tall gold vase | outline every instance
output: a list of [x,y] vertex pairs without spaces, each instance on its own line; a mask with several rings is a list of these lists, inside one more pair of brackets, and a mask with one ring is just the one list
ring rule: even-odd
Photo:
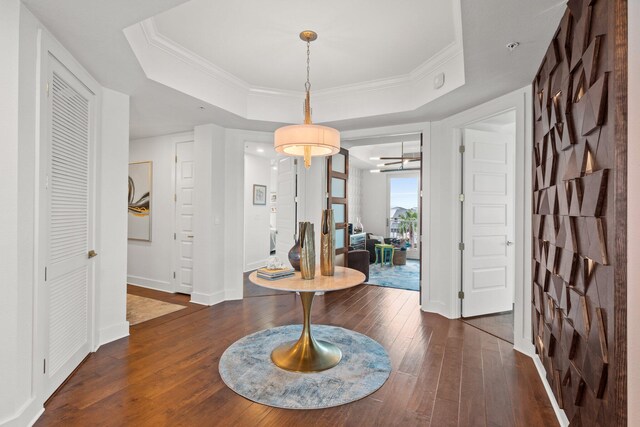
[[313,279],[315,275],[315,244],[313,223],[308,222],[300,222],[299,230],[300,248],[300,265],[301,277],[308,280]]
[[335,225],[333,209],[327,209],[322,212],[321,230],[320,261],[321,274],[324,276],[333,276],[335,271]]

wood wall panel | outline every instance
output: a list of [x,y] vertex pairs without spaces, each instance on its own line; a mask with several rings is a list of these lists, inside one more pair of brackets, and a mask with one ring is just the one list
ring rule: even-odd
[[620,415],[626,407],[619,379],[624,377],[617,369],[626,370],[624,356],[615,354],[622,346],[613,344],[627,333],[616,330],[617,311],[625,309],[616,296],[627,285],[616,279],[617,255],[626,258],[626,245],[620,245],[621,234],[627,231],[620,229],[621,204],[625,203],[614,185],[621,183],[616,174],[625,167],[620,165],[620,141],[616,139],[616,120],[620,120],[617,91],[626,86],[614,80],[621,78],[616,61],[616,49],[620,47],[618,14],[614,12],[624,0],[570,0],[559,27],[547,51],[533,83],[534,140],[532,174],[533,187],[532,306],[533,341],[559,405],[564,410],[572,425],[622,425],[626,421]]

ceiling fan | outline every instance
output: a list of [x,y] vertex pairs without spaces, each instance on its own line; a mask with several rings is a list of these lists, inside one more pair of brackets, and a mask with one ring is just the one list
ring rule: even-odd
[[414,170],[418,170],[421,168],[417,167],[410,168],[404,166],[414,162],[421,162],[421,153],[404,153],[404,142],[401,143],[401,156],[395,156],[371,157],[370,160],[388,160],[388,162],[382,163],[376,165],[378,168],[383,167],[387,167],[395,165],[399,165],[401,166],[391,169],[375,169],[369,171],[373,173],[388,172],[393,172]]

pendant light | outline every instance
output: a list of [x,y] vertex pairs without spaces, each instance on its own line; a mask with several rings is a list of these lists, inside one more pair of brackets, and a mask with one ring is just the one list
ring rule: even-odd
[[340,133],[335,129],[329,127],[312,124],[311,117],[310,94],[311,85],[309,80],[310,68],[310,43],[317,39],[317,34],[313,31],[306,30],[300,33],[300,38],[307,43],[307,79],[305,85],[305,89],[306,95],[304,103],[304,124],[284,126],[275,131],[274,140],[274,147],[277,152],[292,156],[304,156],[305,168],[309,168],[311,163],[311,157],[316,156],[329,156],[338,153],[340,149]]

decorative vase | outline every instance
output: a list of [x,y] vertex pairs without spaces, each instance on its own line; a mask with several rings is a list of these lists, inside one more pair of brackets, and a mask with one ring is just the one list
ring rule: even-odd
[[310,280],[314,278],[315,274],[315,244],[313,223],[308,222],[301,222],[299,230],[300,260],[300,270],[302,279]]
[[320,261],[321,275],[326,276],[333,276],[335,271],[335,227],[334,214],[332,209],[326,209],[328,210],[323,210],[322,215],[321,230]]
[[294,233],[294,244],[288,253],[288,258],[291,265],[295,271],[300,271],[300,261],[301,257],[300,252],[300,242],[298,237]]

